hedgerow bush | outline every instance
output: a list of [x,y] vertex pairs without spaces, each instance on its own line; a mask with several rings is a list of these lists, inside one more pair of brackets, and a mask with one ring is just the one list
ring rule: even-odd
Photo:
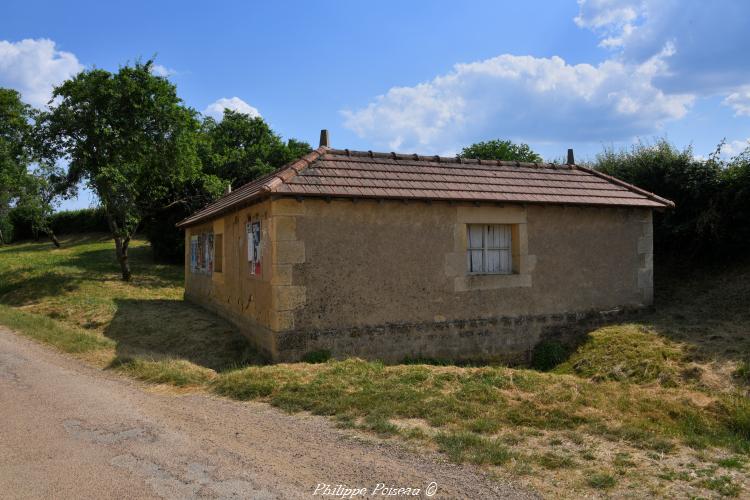
[[676,202],[676,208],[654,212],[654,241],[656,258],[666,260],[678,256],[682,261],[741,254],[750,250],[750,148],[727,160],[721,153],[723,143],[706,159],[695,158],[691,146],[681,150],[662,138],[653,144],[640,142],[626,150],[616,151],[609,148],[597,157],[594,168]]
[[[59,235],[66,234],[81,233],[108,232],[109,228],[104,210],[100,208],[87,208],[76,210],[68,210],[54,213],[50,218],[50,227],[54,233]],[[42,235],[37,234],[32,223],[33,214],[27,211],[25,207],[18,207],[11,210],[8,216],[8,220],[11,230],[12,240],[17,241],[38,238]]]
[[52,215],[51,220],[51,228],[57,234],[87,233],[96,232],[108,232],[109,229],[105,211],[101,207],[91,208],[73,210],[69,210],[58,212]]

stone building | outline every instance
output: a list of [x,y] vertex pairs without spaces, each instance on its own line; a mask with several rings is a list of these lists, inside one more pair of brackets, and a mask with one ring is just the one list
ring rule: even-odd
[[301,159],[228,194],[177,224],[186,230],[185,298],[233,321],[256,346],[276,361],[296,360],[310,352],[326,350],[338,357],[350,355],[394,361],[418,357],[523,362],[540,339],[563,335],[620,311],[650,306],[653,299],[652,211],[674,206],[672,202],[601,173],[572,164],[539,164],[337,150],[324,145]]

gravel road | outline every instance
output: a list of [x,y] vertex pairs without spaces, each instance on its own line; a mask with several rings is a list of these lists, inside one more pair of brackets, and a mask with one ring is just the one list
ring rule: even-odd
[[[318,484],[331,484],[329,492],[336,493],[336,484],[365,489],[369,497],[379,482],[391,487],[420,488],[423,496],[428,485],[435,481],[437,490],[433,498],[537,498],[534,493],[487,478],[476,468],[446,464],[438,454],[413,452],[398,445],[336,428],[325,418],[302,415],[288,415],[262,403],[242,403],[202,394],[174,395],[94,368],[0,327],[0,496],[6,498],[312,498]],[[342,498],[334,495],[322,496],[320,488],[316,498]]]

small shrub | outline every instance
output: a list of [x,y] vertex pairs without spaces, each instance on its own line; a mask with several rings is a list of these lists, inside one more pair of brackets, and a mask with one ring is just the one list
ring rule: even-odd
[[326,350],[317,350],[306,353],[302,358],[302,361],[308,363],[324,363],[331,359],[331,355],[330,351]]
[[608,489],[613,487],[616,483],[616,479],[612,475],[605,473],[595,473],[590,475],[587,479],[587,483],[590,487],[598,489]]
[[532,353],[531,366],[537,370],[546,371],[551,370],[566,359],[568,354],[567,350],[560,342],[554,341],[543,341],[535,346]]

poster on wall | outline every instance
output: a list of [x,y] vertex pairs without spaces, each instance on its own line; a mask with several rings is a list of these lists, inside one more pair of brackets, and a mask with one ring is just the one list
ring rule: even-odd
[[206,269],[208,273],[213,273],[213,253],[214,237],[213,233],[208,233],[206,240]]
[[197,256],[196,269],[201,272],[204,268],[205,261],[204,256],[205,258],[204,247],[204,238],[203,234],[197,235],[197,247],[196,252]]
[[190,265],[191,271],[195,272],[198,268],[198,257],[199,249],[198,240],[198,236],[192,235],[190,242]]
[[256,221],[247,223],[246,228],[248,247],[248,261],[250,269],[250,273],[254,275],[259,275],[261,272],[261,228],[260,221]]

